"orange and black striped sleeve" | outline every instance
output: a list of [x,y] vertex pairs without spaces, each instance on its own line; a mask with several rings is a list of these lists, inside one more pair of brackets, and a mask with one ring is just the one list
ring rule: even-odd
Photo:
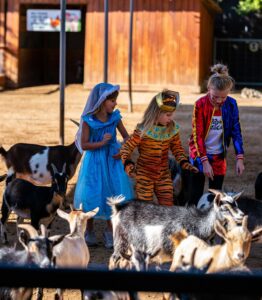
[[122,163],[125,164],[126,160],[129,159],[130,159],[131,155],[136,147],[140,144],[141,140],[141,131],[137,129],[136,129],[129,139],[127,140],[121,148],[120,152]]
[[176,161],[180,164],[184,161],[188,161],[188,158],[186,156],[185,151],[182,145],[179,133],[178,131],[173,137],[170,144],[170,149],[172,153],[175,157]]

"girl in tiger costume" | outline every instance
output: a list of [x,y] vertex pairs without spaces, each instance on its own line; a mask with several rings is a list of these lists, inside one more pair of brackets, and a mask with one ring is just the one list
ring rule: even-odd
[[[169,90],[165,90],[154,96],[145,112],[142,122],[138,124],[133,134],[122,147],[120,153],[123,164],[128,175],[136,178],[136,184],[135,188],[137,198],[141,200],[153,200],[153,193],[155,193],[159,204],[169,206],[174,205],[173,192],[173,188],[170,171],[168,165],[168,152],[171,151],[182,168],[190,170],[198,173],[198,169],[189,163],[182,146],[179,134],[179,126],[173,119],[176,108],[179,102],[179,93]],[[130,156],[136,147],[138,147],[139,156],[136,165],[130,160]]]

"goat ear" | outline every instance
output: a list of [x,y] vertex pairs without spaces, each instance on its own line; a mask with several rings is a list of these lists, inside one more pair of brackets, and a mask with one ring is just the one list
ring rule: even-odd
[[262,234],[262,227],[259,228],[251,232],[252,238],[252,242],[258,241],[260,237]]
[[186,238],[188,235],[185,229],[182,229],[182,230],[178,232],[173,234],[169,237],[173,244],[174,248],[175,248],[180,244],[182,240]]
[[53,247],[60,243],[65,237],[65,235],[56,235],[48,238],[49,240],[50,242],[51,240],[52,246]]
[[99,209],[99,207],[98,207],[93,210],[86,213],[85,214],[88,218],[92,218],[93,217],[98,213]]
[[48,235],[47,230],[45,226],[46,225],[41,224],[40,227],[41,234],[43,237],[47,237]]
[[57,213],[59,216],[60,217],[68,221],[69,221],[69,214],[58,208],[57,211]]
[[220,194],[216,194],[214,200],[213,201],[214,205],[218,207],[220,204],[221,199],[221,195]]
[[215,223],[215,224],[214,228],[216,233],[221,237],[226,240],[226,231],[225,229],[220,222],[220,221],[217,220]]
[[233,200],[235,201],[239,199],[240,197],[244,192],[245,191],[242,191],[233,196]]
[[27,251],[28,251],[28,245],[27,247],[28,241],[29,239],[27,234],[26,234],[25,230],[20,230],[18,239],[19,239],[20,242]]
[[58,171],[56,167],[52,162],[51,165],[50,163],[51,169],[53,173],[53,175],[58,173]]

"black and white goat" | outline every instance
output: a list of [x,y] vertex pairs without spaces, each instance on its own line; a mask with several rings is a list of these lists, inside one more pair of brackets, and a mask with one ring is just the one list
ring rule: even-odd
[[221,197],[224,201],[233,204],[231,205],[236,205],[243,213],[249,217],[248,228],[251,232],[257,228],[262,226],[262,202],[259,200],[251,198],[246,196],[242,196],[242,192],[238,193],[230,192],[223,192],[215,190],[211,190],[210,189],[211,193],[205,193],[199,200],[197,207],[201,209],[206,209],[211,206],[214,199],[215,198],[215,194],[220,193]]
[[34,186],[31,182],[18,178],[13,179],[7,186],[4,193],[1,210],[2,214],[1,221],[1,236],[4,241],[7,242],[7,236],[5,226],[5,224],[11,212],[12,211],[16,213],[18,217],[18,223],[23,219],[27,218],[31,219],[31,225],[38,230],[40,220],[44,222],[46,226],[50,225],[55,216],[57,210],[62,204],[65,196],[67,185],[67,175],[65,172],[65,164],[62,173],[58,172],[55,166],[52,163],[51,167],[52,173],[52,183],[51,187],[41,186]]
[[54,164],[59,170],[66,164],[66,173],[69,179],[71,179],[75,173],[78,164],[81,158],[81,154],[75,144],[74,142],[67,146],[57,145],[59,146],[45,146],[34,144],[19,143],[14,145],[7,151],[2,147],[0,147],[0,154],[3,158],[7,167],[8,171],[6,182],[8,183],[13,176],[27,180],[39,185],[43,185],[50,184],[52,179],[51,170],[51,164]]
[[111,217],[113,226],[114,246],[114,251],[110,259],[109,268],[118,267],[118,263],[131,251],[131,262],[135,265],[137,270],[144,269],[145,259],[145,255],[150,258],[156,255],[167,257],[171,260],[173,249],[169,236],[184,229],[189,233],[197,236],[202,239],[207,240],[213,236],[214,232],[214,225],[216,220],[224,221],[226,216],[231,215],[238,221],[242,220],[244,215],[239,209],[227,203],[221,202],[219,193],[213,203],[212,207],[202,211],[193,206],[192,207],[172,206],[171,207],[158,205],[144,201],[135,200],[125,203],[123,196],[109,198],[109,203],[112,207],[113,212]]
[[[8,247],[4,247],[0,249],[0,263],[10,266],[15,266],[13,265],[32,267],[32,266],[44,268],[52,266],[53,261],[52,250],[53,246],[54,246],[61,241],[60,237],[56,240],[50,241],[47,237],[46,229],[42,224],[41,229],[41,234],[39,235],[35,229],[31,225],[27,224],[22,224],[18,226],[22,229],[19,235],[19,240],[22,245],[24,249],[22,250],[16,250],[15,247],[10,248]],[[20,299],[22,300],[31,299],[33,291],[33,288],[14,288],[0,287],[0,299],[6,299],[15,300]],[[41,299],[41,295],[38,295],[38,299]],[[27,233],[26,235],[25,230]]]

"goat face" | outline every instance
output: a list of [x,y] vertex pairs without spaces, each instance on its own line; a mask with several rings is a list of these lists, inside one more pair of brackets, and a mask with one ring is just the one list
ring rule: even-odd
[[227,217],[228,224],[227,225],[227,230],[220,224],[216,223],[215,228],[216,233],[220,236],[226,241],[227,245],[228,257],[230,257],[234,265],[240,265],[244,263],[248,256],[250,252],[251,243],[252,239],[252,233],[248,230],[247,226],[248,216],[245,216],[242,221],[242,225],[238,225],[232,217]]
[[68,176],[66,173],[66,163],[64,163],[63,168],[61,173],[59,172],[54,164],[51,164],[51,169],[50,167],[52,178],[52,187],[53,187],[55,192],[60,195],[63,196],[65,196],[67,187],[68,180]]
[[52,248],[58,243],[60,243],[62,237],[54,241],[48,239],[46,230],[44,226],[45,225],[41,225],[41,235],[38,234],[35,228],[28,224],[21,224],[17,226],[22,229],[19,234],[19,240],[27,252],[28,253],[29,263],[36,266],[43,268],[49,267],[53,264]]
[[[209,191],[211,191],[214,195],[209,194],[205,197],[201,198],[198,205],[197,207],[202,209],[203,208],[210,207],[210,206],[212,202],[207,201],[207,203],[203,205],[204,201],[205,200],[209,198],[210,199],[209,195],[210,195],[213,196],[214,202],[215,207],[218,214],[218,219],[222,221],[223,221],[228,217],[233,217],[236,222],[241,224],[243,220],[244,214],[238,207],[237,202],[237,200],[243,192],[236,194],[223,193],[219,191],[210,189]],[[203,200],[202,202],[201,199]]]

